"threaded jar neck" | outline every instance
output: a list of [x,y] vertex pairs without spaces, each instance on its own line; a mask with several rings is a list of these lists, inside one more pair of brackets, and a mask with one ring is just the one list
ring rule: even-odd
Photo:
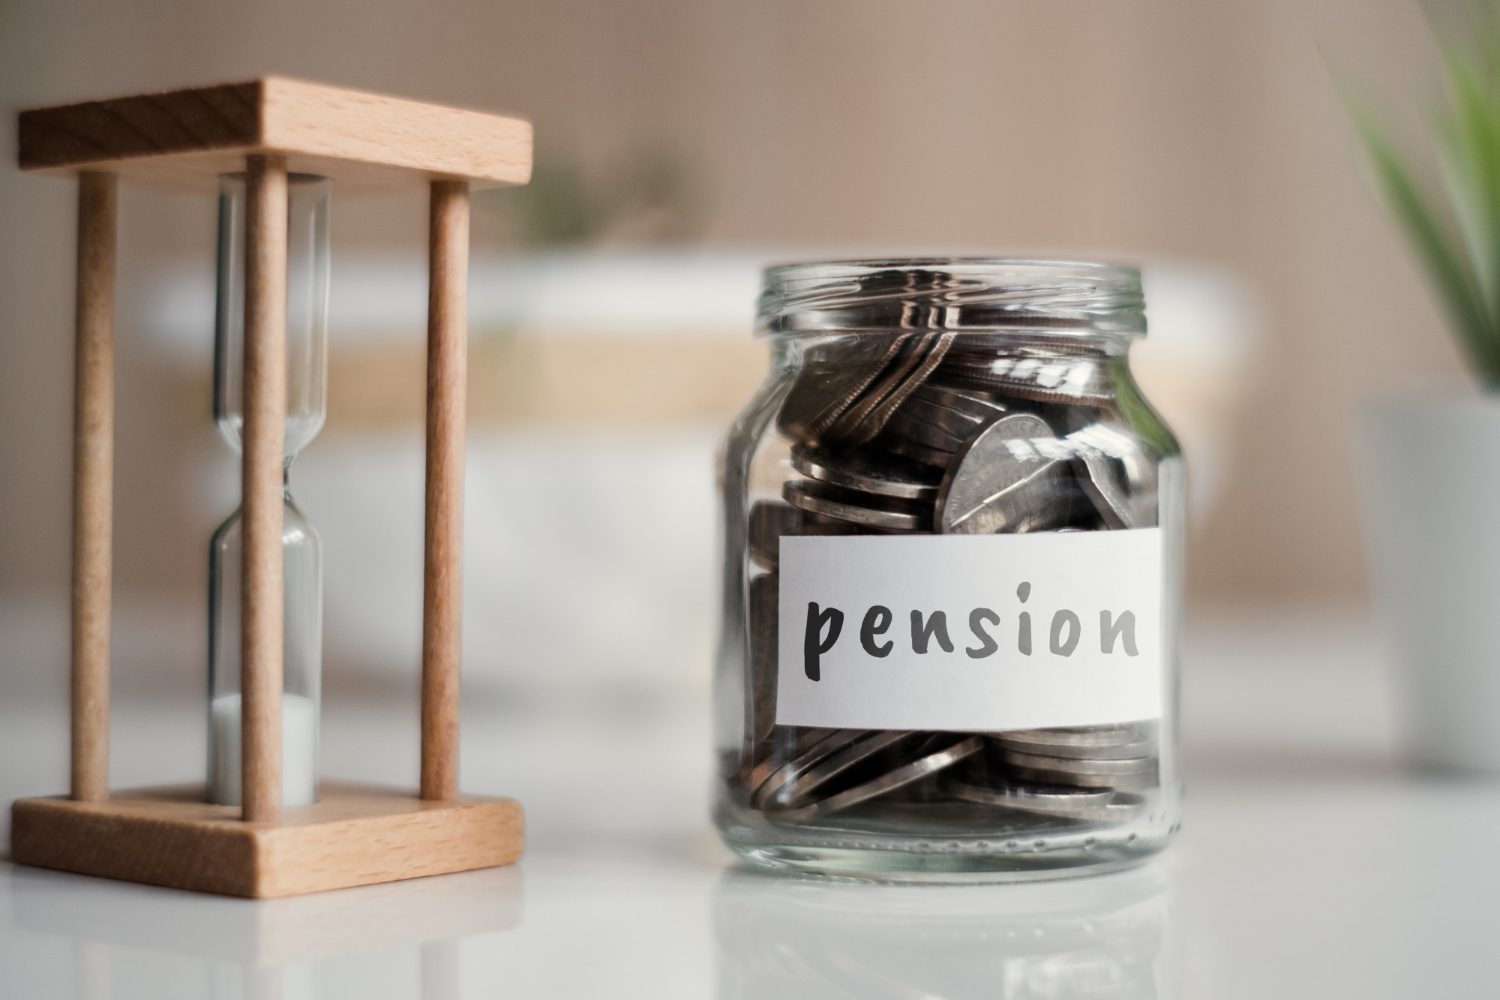
[[1129,337],[1144,335],[1147,326],[1139,270],[1125,265],[1083,261],[983,258],[911,258],[786,264],[766,269],[758,305],[757,333],[769,337],[911,330],[964,333],[1013,332],[1032,336]]

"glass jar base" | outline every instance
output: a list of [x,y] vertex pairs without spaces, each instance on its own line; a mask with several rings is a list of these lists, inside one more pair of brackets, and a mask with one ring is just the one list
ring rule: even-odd
[[1048,881],[1086,877],[1131,869],[1148,862],[1158,851],[1148,850],[1125,854],[1114,852],[1095,853],[1086,858],[1047,857],[1045,864],[1032,855],[923,855],[905,851],[865,849],[749,846],[728,843],[736,855],[769,870],[811,877],[905,884],[995,884]]
[[1150,823],[1065,831],[1033,831],[1024,836],[897,836],[778,826],[733,807],[732,818],[721,807],[719,831],[726,845],[741,858],[768,869],[807,876],[893,883],[998,883],[1058,880],[1118,871],[1141,865],[1169,844],[1175,826],[1165,830]]

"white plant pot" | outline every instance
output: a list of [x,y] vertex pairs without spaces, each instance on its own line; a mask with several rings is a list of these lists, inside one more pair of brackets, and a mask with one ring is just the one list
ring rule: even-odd
[[1398,402],[1375,407],[1368,415],[1364,445],[1367,478],[1365,527],[1376,597],[1392,649],[1409,755],[1416,764],[1500,773],[1500,397]]

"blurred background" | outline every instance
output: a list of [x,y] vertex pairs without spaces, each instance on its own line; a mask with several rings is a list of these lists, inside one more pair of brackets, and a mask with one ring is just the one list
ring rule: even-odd
[[[1431,39],[1419,6],[1398,2],[1205,4],[1182,0],[1080,5],[1043,2],[700,2],[399,2],[5,1],[0,6],[0,104],[8,109],[279,73],[523,115],[537,123],[536,183],[475,197],[467,558],[467,682],[477,698],[545,676],[567,696],[615,700],[644,679],[702,699],[714,628],[714,450],[724,427],[763,373],[763,348],[749,336],[758,269],[769,261],[835,255],[934,252],[1089,255],[1142,263],[1154,332],[1140,349],[1141,380],[1186,442],[1195,486],[1188,593],[1191,614],[1272,604],[1362,609],[1366,599],[1354,441],[1362,401],[1387,394],[1472,391],[1425,288],[1368,189],[1337,87],[1348,82],[1415,107],[1432,77]],[[217,438],[209,415],[215,212],[210,200],[130,188],[122,194],[116,472],[116,686],[122,691],[202,692],[208,534],[235,505],[238,458]],[[326,540],[328,698],[413,688],[419,653],[424,200],[344,201],[335,190],[330,420],[293,469],[293,493]],[[74,186],[0,167],[0,589],[9,686],[60,691],[66,654]],[[586,623],[569,618],[580,594],[600,610]],[[14,133],[4,129],[0,160],[14,164]]]
[[[0,768],[0,801],[66,789],[74,184],[17,171],[12,114],[21,108],[278,74],[527,116],[537,126],[534,184],[475,196],[466,505],[463,787],[525,802],[529,851],[522,867],[256,908],[0,867],[0,967],[14,996],[115,996],[110,969],[149,996],[249,996],[259,975],[334,976],[359,982],[358,996],[443,977],[459,943],[403,958],[321,957],[403,936],[477,936],[465,953],[470,991],[612,995],[790,995],[778,963],[815,958],[852,976],[850,995],[959,995],[944,985],[965,969],[987,996],[1488,996],[1500,804],[1492,786],[1411,777],[1396,738],[1401,689],[1386,670],[1361,535],[1367,405],[1388,398],[1480,399],[1417,267],[1369,187],[1341,91],[1363,96],[1402,140],[1438,92],[1432,23],[1468,5],[1394,0],[1114,0],[627,0],[0,0]],[[1069,255],[1132,261],[1144,267],[1152,333],[1136,350],[1139,379],[1187,447],[1191,492],[1182,725],[1189,820],[1170,889],[1099,878],[1041,906],[1027,893],[894,896],[757,878],[731,869],[708,824],[709,683],[717,604],[715,452],[725,427],[765,372],[764,347],[750,336],[759,268],[785,259],[926,253]],[[121,191],[116,410],[112,785],[120,788],[202,777],[209,535],[237,503],[239,462],[210,419],[216,218],[212,199],[128,187]],[[416,782],[421,583],[425,197],[356,201],[334,191],[329,421],[291,470],[292,492],[325,541],[324,775],[411,785]],[[1447,658],[1473,667],[1452,688],[1500,771],[1499,622]],[[1488,623],[1500,567],[1487,575],[1407,573],[1412,587]],[[1433,492],[1400,461],[1386,478],[1413,485],[1396,534],[1429,549]],[[1453,563],[1500,566],[1500,539],[1454,529]],[[1431,453],[1433,464],[1479,465],[1486,443]],[[1500,479],[1467,493],[1484,526]],[[1408,665],[1424,685],[1435,671],[1425,637]],[[1444,440],[1410,423],[1413,447]]]

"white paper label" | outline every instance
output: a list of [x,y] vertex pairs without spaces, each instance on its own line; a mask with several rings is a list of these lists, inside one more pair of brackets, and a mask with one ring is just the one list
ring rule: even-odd
[[988,535],[836,536],[782,536],[780,546],[777,724],[844,728],[982,731],[1107,724],[1160,717],[1163,700],[1163,548],[1161,528],[1131,530]]

